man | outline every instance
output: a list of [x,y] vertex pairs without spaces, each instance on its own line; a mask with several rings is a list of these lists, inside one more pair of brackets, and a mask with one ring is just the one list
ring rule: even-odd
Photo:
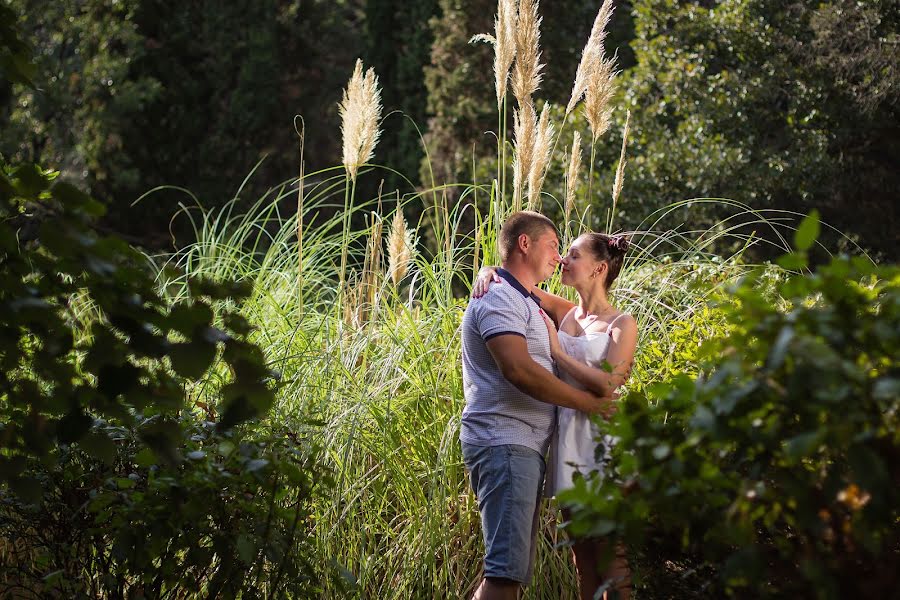
[[547,328],[542,317],[538,299],[529,290],[552,275],[560,261],[558,236],[552,221],[536,212],[523,211],[512,214],[502,226],[498,242],[502,268],[497,271],[504,284],[491,286],[488,294],[468,305],[463,320],[462,354],[465,404],[460,435],[464,460],[478,501],[485,544],[484,578],[472,598],[479,600],[517,599],[520,587],[529,583],[532,574],[541,495],[545,471],[545,456],[555,424],[555,404],[595,414],[610,407],[610,398],[601,398],[565,384],[554,375]]

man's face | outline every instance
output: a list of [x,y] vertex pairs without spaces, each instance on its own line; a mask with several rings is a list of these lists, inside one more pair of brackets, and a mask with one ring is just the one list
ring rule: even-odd
[[552,276],[561,260],[559,252],[559,241],[554,231],[548,229],[534,239],[529,254],[529,261],[539,282],[543,281]]

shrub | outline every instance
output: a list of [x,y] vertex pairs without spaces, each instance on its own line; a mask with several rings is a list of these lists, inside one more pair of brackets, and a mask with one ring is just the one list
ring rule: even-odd
[[241,435],[218,433],[215,424],[186,413],[180,421],[183,436],[177,447],[187,458],[175,466],[165,464],[142,442],[141,431],[153,426],[154,417],[140,419],[133,429],[99,422],[94,429],[113,439],[117,450],[112,460],[102,461],[81,450],[78,444],[64,447],[52,469],[30,460],[29,471],[38,481],[42,490],[40,503],[25,502],[10,494],[0,495],[0,536],[6,541],[2,557],[4,576],[0,590],[29,597],[124,597],[129,596],[191,598],[199,595],[250,598],[279,596],[287,593],[296,598],[320,598],[319,565],[314,558],[311,519],[312,499],[327,479],[315,477],[317,453],[306,441],[281,430],[270,434]]
[[[629,394],[611,430],[620,440],[613,455],[615,478],[583,481],[562,500],[575,506],[573,533],[607,535],[623,540],[636,552],[654,556],[654,547],[679,552],[667,556],[676,569],[680,559],[712,597],[726,593],[752,597],[888,597],[896,587],[900,560],[900,422],[900,372],[896,359],[900,350],[900,268],[878,267],[860,258],[839,257],[812,273],[793,275],[776,284],[774,295],[761,291],[757,276],[747,276],[720,307],[730,323],[730,332],[707,343],[702,350],[700,376],[681,375]],[[796,241],[802,250],[812,244],[811,222],[807,221]],[[806,265],[803,251],[787,256],[781,263],[796,267]]]
[[[247,286],[188,279],[189,299],[171,307],[157,292],[156,273],[144,256],[117,238],[97,235],[93,222],[104,207],[67,183],[53,183],[56,174],[29,164],[13,167],[4,163],[0,179],[0,380],[0,530],[6,543],[0,556],[2,594],[121,595],[135,589],[150,595],[204,593],[251,596],[293,591],[295,596],[314,595],[319,571],[309,533],[310,502],[319,468],[317,448],[283,432],[261,433],[234,427],[266,413],[274,400],[273,375],[260,348],[247,339],[252,327],[224,302],[237,303]],[[221,382],[215,403],[201,405],[192,401],[193,380]],[[205,422],[194,411],[204,409]]]

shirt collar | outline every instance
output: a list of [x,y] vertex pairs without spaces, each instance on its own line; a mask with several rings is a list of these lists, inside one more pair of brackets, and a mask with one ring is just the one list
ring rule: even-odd
[[533,300],[540,306],[540,300],[536,295],[525,288],[513,275],[503,268],[497,268],[497,274],[507,281],[518,291],[525,297],[529,297]]

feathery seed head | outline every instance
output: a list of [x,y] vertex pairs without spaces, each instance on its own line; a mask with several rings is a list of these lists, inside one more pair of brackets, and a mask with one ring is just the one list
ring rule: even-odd
[[514,94],[520,107],[533,103],[531,97],[541,84],[543,65],[539,63],[541,54],[539,48],[541,19],[538,14],[538,0],[521,0],[518,13],[518,21],[515,27],[515,63],[512,75],[512,85]]
[[536,143],[537,116],[532,104],[527,104],[514,111],[514,135],[515,139],[513,167],[513,203],[515,211],[521,210],[523,193],[523,189],[530,176]]
[[369,239],[367,243],[363,269],[363,277],[361,287],[361,310],[364,317],[375,307],[376,297],[380,279],[382,275],[382,247],[383,241],[382,237],[383,223],[379,215],[373,212]]
[[472,37],[469,43],[481,41],[493,45],[495,53],[493,66],[495,77],[495,84],[498,109],[500,108],[507,92],[507,84],[511,67],[515,58],[516,50],[516,33],[517,13],[515,0],[499,0],[497,13],[494,24],[495,31],[494,35],[480,34]]
[[360,316],[360,302],[362,293],[361,286],[349,282],[344,282],[344,287],[342,293],[342,301],[343,323],[349,327],[359,326],[361,321]]
[[581,138],[580,133],[576,130],[573,137],[573,142],[571,150],[571,155],[566,174],[566,189],[565,212],[564,221],[568,224],[570,216],[575,210],[576,189],[578,176],[581,163]]
[[614,11],[612,0],[604,0],[594,22],[587,42],[583,50],[582,57],[577,69],[571,97],[566,109],[567,116],[582,98],[587,90],[589,75],[595,70],[597,60],[602,60],[604,53],[604,44],[607,33],[606,28]]
[[617,169],[612,191],[612,197],[614,205],[617,201],[623,188],[624,182],[624,172],[626,161],[626,149],[629,130],[630,118],[630,111],[626,111],[626,120],[623,132],[622,144],[619,163]]
[[343,144],[343,164],[349,177],[355,182],[360,165],[370,161],[381,133],[378,127],[382,109],[378,79],[371,67],[364,75],[362,61],[357,59],[355,68],[339,106]]
[[618,73],[615,69],[616,65],[616,57],[609,59],[600,58],[593,62],[592,69],[588,75],[587,86],[585,94],[585,115],[592,133],[592,140],[595,141],[609,129],[612,112],[611,100],[616,90],[616,83],[615,79]]
[[507,83],[512,65],[516,55],[516,34],[518,17],[515,0],[500,0],[498,4],[498,14],[495,24],[495,31],[497,42],[494,66],[498,104],[499,109],[507,91]]
[[535,136],[535,145],[528,178],[528,202],[529,210],[540,210],[540,194],[551,156],[554,128],[550,121],[550,106],[548,102],[543,107]]
[[398,207],[393,218],[388,238],[388,273],[396,287],[407,273],[413,259],[415,242],[414,237],[414,231],[409,229],[402,212]]

